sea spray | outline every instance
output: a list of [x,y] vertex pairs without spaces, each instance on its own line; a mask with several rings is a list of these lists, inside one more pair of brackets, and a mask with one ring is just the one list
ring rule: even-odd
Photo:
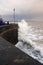
[[33,27],[31,26],[33,25],[29,25],[25,20],[22,20],[22,21],[18,23],[19,28],[18,31],[18,38],[19,42],[15,45],[17,47],[23,51],[27,54],[29,55],[40,62],[43,63],[43,33],[42,32],[43,30],[37,28],[37,29]]

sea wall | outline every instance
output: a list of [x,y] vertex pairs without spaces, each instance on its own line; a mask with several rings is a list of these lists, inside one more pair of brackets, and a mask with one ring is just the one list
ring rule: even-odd
[[15,25],[9,25],[0,27],[0,36],[2,37],[13,44],[16,44],[18,41],[18,24],[13,24]]

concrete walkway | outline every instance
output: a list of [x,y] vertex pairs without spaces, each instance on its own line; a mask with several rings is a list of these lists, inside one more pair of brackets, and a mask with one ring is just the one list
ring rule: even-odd
[[3,49],[9,48],[13,45],[12,44],[1,37],[0,38],[0,50],[5,50]]
[[0,38],[0,65],[43,65],[41,64],[32,58],[21,51],[13,45],[1,37]]

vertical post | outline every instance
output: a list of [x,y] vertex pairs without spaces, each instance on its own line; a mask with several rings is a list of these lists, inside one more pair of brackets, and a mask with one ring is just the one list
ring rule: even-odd
[[14,9],[14,23],[15,21],[15,7]]

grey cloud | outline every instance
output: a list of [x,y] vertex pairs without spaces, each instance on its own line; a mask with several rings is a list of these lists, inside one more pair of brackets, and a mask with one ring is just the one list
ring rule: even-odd
[[16,10],[16,14],[23,14],[36,13],[43,13],[43,0],[0,0],[0,14],[9,14],[13,13],[13,9],[15,8]]

